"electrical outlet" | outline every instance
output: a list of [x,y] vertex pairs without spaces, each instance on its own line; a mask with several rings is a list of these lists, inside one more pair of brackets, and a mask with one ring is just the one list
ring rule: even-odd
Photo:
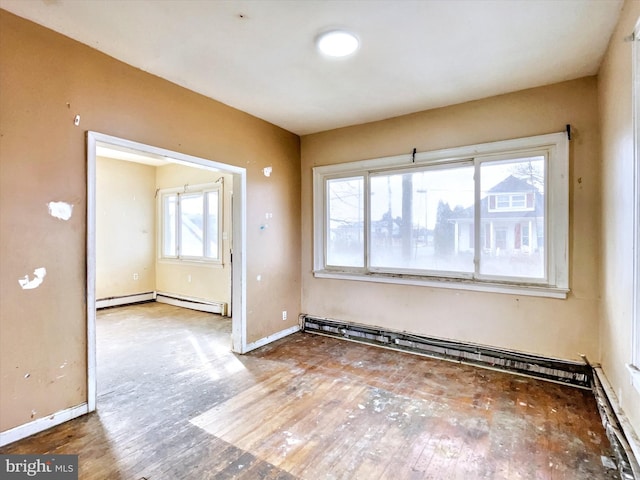
[[138,273],[134,273],[133,276],[133,280],[137,281],[139,279],[139,275]]
[[282,311],[282,320],[285,321],[287,320],[287,311],[285,310],[286,311]]

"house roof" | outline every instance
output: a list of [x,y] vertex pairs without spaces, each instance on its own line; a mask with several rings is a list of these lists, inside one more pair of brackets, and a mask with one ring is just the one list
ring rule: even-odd
[[525,180],[516,177],[510,174],[506,179],[497,184],[488,191],[490,193],[511,193],[528,192],[537,191],[537,188],[532,185]]

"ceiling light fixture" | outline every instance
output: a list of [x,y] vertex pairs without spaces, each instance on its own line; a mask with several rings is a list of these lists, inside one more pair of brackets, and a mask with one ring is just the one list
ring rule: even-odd
[[342,57],[347,56],[355,52],[359,46],[359,39],[353,34],[343,30],[333,30],[322,34],[317,39],[317,45],[320,51],[327,56],[336,57]]

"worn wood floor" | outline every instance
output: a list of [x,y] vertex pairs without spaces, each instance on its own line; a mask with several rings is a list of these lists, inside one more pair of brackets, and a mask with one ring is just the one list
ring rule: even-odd
[[156,303],[103,310],[98,316],[99,411],[0,449],[0,453],[79,453],[81,479],[171,479],[436,479],[618,479],[616,471],[604,467],[602,458],[612,455],[590,392],[536,380],[314,335],[299,333],[244,356],[230,354],[230,320],[213,315]]

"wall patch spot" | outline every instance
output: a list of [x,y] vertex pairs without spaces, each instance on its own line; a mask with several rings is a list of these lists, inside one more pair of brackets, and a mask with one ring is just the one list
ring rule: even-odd
[[270,176],[272,172],[272,167],[270,166],[263,168],[263,172],[265,176],[266,177],[270,177]]
[[49,210],[49,214],[54,217],[65,221],[71,219],[73,209],[73,205],[65,202],[49,202],[47,205]]
[[46,268],[42,267],[34,269],[34,277],[31,281],[28,275],[26,275],[22,278],[18,279],[20,286],[24,289],[34,289],[38,287],[43,281],[46,274]]

